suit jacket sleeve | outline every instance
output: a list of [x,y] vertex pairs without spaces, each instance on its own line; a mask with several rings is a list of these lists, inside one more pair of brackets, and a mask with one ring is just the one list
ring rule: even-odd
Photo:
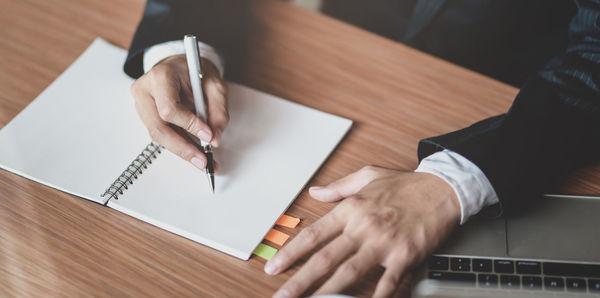
[[243,60],[246,37],[252,26],[249,5],[252,1],[238,0],[148,0],[146,4],[142,19],[133,37],[127,58],[124,65],[124,71],[133,78],[137,78],[143,74],[143,55],[145,50],[153,45],[174,40],[182,40],[185,34],[195,34],[199,40],[214,47],[224,58],[227,62],[229,72],[239,66],[239,62]]
[[545,67],[529,77],[517,96],[509,111],[505,114],[484,120],[464,129],[447,134],[423,140],[419,144],[418,154],[420,159],[445,148],[452,150],[464,156],[473,162],[484,172],[498,195],[500,202],[500,211],[512,212],[522,208],[524,204],[548,189],[552,183],[574,169],[598,160],[600,156],[600,0],[576,0],[578,10],[569,26],[569,44],[565,52],[553,58]]

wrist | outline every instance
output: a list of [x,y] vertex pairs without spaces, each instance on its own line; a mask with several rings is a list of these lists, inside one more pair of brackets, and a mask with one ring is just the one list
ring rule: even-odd
[[438,218],[453,227],[457,225],[461,222],[461,208],[460,201],[456,193],[450,184],[436,175],[428,173],[418,173],[414,173],[419,176],[422,181],[428,195],[429,206],[427,208],[430,210],[435,210]]
[[460,224],[466,223],[469,218],[477,213],[486,206],[492,205],[498,202],[498,198],[491,184],[484,173],[472,162],[458,153],[446,149],[442,151],[437,152],[423,159],[419,165],[415,172],[428,173],[435,175],[451,186],[457,196],[461,211],[461,217]]
[[[169,57],[185,54],[185,50],[183,45],[183,41],[179,40],[166,42],[152,46],[145,50],[143,58],[143,62],[144,72],[147,72],[160,62],[164,61]],[[219,75],[222,78],[224,74],[224,62],[222,58],[215,49],[208,45],[198,41],[198,45],[200,52],[200,56],[213,64]]]

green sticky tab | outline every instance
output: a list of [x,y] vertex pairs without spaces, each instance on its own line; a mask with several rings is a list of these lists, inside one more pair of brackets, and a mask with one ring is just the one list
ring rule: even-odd
[[260,243],[254,251],[253,254],[257,255],[258,256],[267,260],[269,260],[276,254],[278,250],[276,248]]

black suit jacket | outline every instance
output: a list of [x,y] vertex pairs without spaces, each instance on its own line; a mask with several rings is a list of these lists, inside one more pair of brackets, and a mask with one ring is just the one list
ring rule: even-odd
[[[539,0],[399,0],[411,9],[399,11],[397,16],[387,8],[385,13],[391,21],[387,29],[391,37],[415,47],[515,84],[523,84],[510,110],[505,114],[486,119],[462,130],[423,140],[419,144],[418,155],[420,159],[445,148],[461,154],[476,164],[485,174],[498,194],[501,204],[500,210],[510,211],[519,209],[525,203],[545,190],[558,179],[574,169],[598,160],[600,153],[600,0],[553,1]],[[194,33],[203,41],[216,47],[226,58],[228,74],[235,74],[243,65],[246,44],[252,40],[253,22],[247,8],[254,2],[242,0],[148,0],[143,18],[134,36],[124,68],[129,75],[136,78],[142,74],[142,54],[147,47],[165,41],[181,39],[185,33]],[[360,1],[376,8],[379,1]],[[326,10],[335,7],[334,0],[325,3]]]

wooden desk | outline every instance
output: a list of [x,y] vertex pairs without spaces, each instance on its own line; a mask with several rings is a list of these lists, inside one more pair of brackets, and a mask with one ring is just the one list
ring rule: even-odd
[[[325,184],[369,164],[407,170],[416,168],[416,147],[419,139],[458,129],[480,119],[506,111],[517,92],[514,88],[333,19],[280,2],[272,3],[257,13],[263,16],[262,33],[248,62],[252,71],[243,75],[242,83],[315,108],[356,120],[355,127],[310,184]],[[244,262],[169,233],[115,211],[49,188],[0,170],[0,296],[81,296],[85,295],[118,296],[269,296],[299,267],[279,276],[270,277],[263,273],[264,260],[255,257]],[[0,126],[4,126],[58,76],[98,36],[127,48],[141,14],[144,0],[0,0]],[[331,209],[333,205],[314,201],[304,191],[287,213],[303,218],[300,228],[307,226]],[[572,192],[600,194],[599,171],[592,167],[573,176],[569,183]],[[370,295],[381,270],[373,270],[366,279],[349,289],[349,293],[361,296]]]

